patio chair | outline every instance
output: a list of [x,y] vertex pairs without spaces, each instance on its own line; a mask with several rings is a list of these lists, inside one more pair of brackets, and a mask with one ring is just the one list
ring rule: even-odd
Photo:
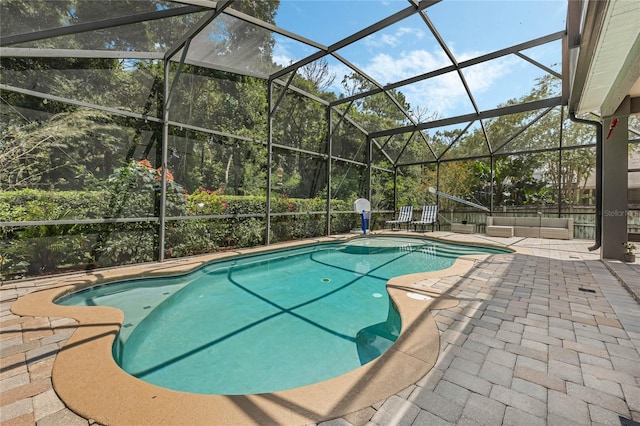
[[413,224],[416,231],[418,226],[422,226],[422,230],[424,231],[426,225],[432,225],[432,233],[436,224],[438,225],[438,229],[440,229],[438,218],[438,205],[424,205],[422,212],[421,219],[416,221],[412,221],[411,224]]
[[401,224],[406,223],[407,227],[407,230],[409,230],[409,226],[412,220],[413,210],[413,206],[401,206],[399,213],[398,218],[394,220],[389,220],[385,222],[385,229],[387,224],[391,225],[392,230],[396,224],[401,230]]

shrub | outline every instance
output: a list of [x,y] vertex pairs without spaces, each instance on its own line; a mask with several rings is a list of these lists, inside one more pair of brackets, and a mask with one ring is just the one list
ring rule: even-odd
[[[4,279],[58,272],[63,270],[93,268],[152,261],[158,258],[158,223],[150,221],[121,223],[63,224],[22,227],[1,227],[2,243],[0,250],[3,258],[1,274]],[[153,217],[158,206],[160,172],[142,161],[130,163],[116,170],[108,180],[100,184],[92,191],[45,191],[28,189],[17,191],[0,192],[0,220],[8,222],[115,217]],[[189,195],[178,184],[170,180],[167,187],[167,216],[205,215],[229,215],[234,217],[173,221],[167,222],[165,236],[165,257],[180,257],[210,252],[229,247],[247,247],[265,244],[265,223],[263,218],[244,217],[244,215],[265,215],[266,196],[239,196],[223,195],[221,190],[198,189]],[[281,195],[273,195],[271,205],[272,213],[296,213],[292,215],[272,217],[270,241],[275,242],[326,235],[326,199],[294,199]],[[332,214],[332,233],[347,232],[361,224],[357,214]],[[332,199],[332,209],[339,211],[351,211],[351,203]]]

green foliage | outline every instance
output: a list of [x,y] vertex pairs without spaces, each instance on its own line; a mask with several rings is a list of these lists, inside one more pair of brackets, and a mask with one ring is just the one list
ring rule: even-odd
[[0,169],[4,170],[0,175],[0,190],[10,190],[28,188],[54,189],[60,190],[86,188],[93,182],[107,178],[117,165],[116,152],[122,149],[123,141],[137,139],[133,129],[123,126],[106,113],[88,108],[80,108],[74,110],[57,113],[44,122],[36,121],[27,123],[15,122],[0,130]]
[[[97,182],[97,186],[102,186],[109,197],[109,206],[106,217],[135,217],[156,216],[161,190],[162,168],[153,168],[148,160],[139,161],[131,161],[127,164],[115,170],[113,174],[104,182]],[[166,198],[166,214],[171,216],[178,215],[186,215],[188,211],[188,204],[186,195],[181,185],[176,183],[171,172],[167,171]]]
[[589,201],[589,199],[583,200],[584,190],[589,179],[595,169],[595,148],[585,148],[581,149],[567,150],[562,152],[562,161],[560,169],[556,166],[558,157],[556,153],[545,153],[544,155],[549,165],[546,176],[549,181],[551,186],[555,188],[560,187],[560,191],[561,201],[567,205],[579,205]]
[[139,222],[135,223],[116,224],[98,232],[97,240],[92,249],[90,256],[90,267],[103,267],[136,263],[149,262],[157,259],[157,229],[153,224],[145,222]]
[[[18,228],[2,228],[2,239],[13,243],[6,245],[3,256],[3,274],[15,275],[25,273],[36,274],[54,272],[68,264],[75,264],[86,259],[86,254],[80,249],[86,245],[88,239],[78,231],[77,225],[71,224],[62,224],[58,225],[40,225]],[[72,209],[75,207],[86,212],[91,210],[87,202],[81,198],[79,193],[63,193],[56,201],[47,197],[48,192],[32,190],[0,192],[0,206],[7,206],[0,220],[17,222],[26,221],[51,220],[61,220],[77,218],[78,210]],[[86,197],[94,200],[100,203],[99,199],[92,197]]]
[[247,219],[239,222],[237,225],[233,226],[233,232],[229,242],[233,242],[235,247],[249,247],[257,245],[264,244],[265,228],[264,222],[260,219],[252,218]]
[[106,207],[106,198],[102,192],[98,191],[48,191],[33,189],[25,189],[17,191],[0,191],[0,221],[13,221],[20,222],[25,221],[46,220],[56,218],[88,218],[101,217]]
[[[2,228],[2,275],[4,279],[22,276],[153,261],[157,258],[158,231],[156,222],[120,222],[114,223],[40,225]],[[264,244],[265,231],[264,219],[245,216],[265,213],[266,196],[232,196],[220,194],[221,191],[196,190],[193,194],[187,194],[177,185],[170,185],[168,191],[175,199],[170,210],[179,215],[222,215],[218,218],[172,221],[166,224],[165,257],[182,257],[235,247],[247,247]],[[37,190],[8,191],[0,192],[0,220],[10,222],[97,218],[120,214],[138,214],[148,211],[150,199],[148,194],[157,192],[158,170],[149,167],[146,161],[128,163],[116,171],[101,191],[81,192],[53,192]],[[326,199],[297,199],[284,196],[273,196],[272,201],[272,213],[300,213],[272,218],[271,242],[322,236],[326,234]],[[337,214],[332,216],[332,232],[346,232],[358,226],[359,220],[356,214]],[[332,209],[338,211],[352,211],[351,202],[332,200]],[[196,207],[199,203],[204,203],[203,209]]]
[[226,202],[223,201],[222,195],[222,188],[218,188],[218,190],[214,191],[207,189],[201,186],[194,193],[185,196],[188,201],[188,210],[191,215],[210,215],[221,214],[226,210],[227,206]]

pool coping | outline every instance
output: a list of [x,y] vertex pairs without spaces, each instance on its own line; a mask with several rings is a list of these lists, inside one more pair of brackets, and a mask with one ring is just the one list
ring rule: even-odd
[[[434,366],[439,352],[439,332],[429,310],[454,307],[457,301],[419,284],[429,279],[464,275],[479,261],[491,255],[468,255],[458,258],[451,267],[443,270],[395,277],[388,281],[387,290],[399,310],[403,326],[397,342],[379,358],[348,373],[326,381],[293,389],[265,394],[232,396],[195,394],[165,389],[132,377],[121,369],[112,358],[112,343],[124,319],[121,310],[108,307],[74,307],[55,305],[53,301],[63,294],[100,283],[137,276],[148,276],[185,273],[208,262],[239,254],[251,254],[321,242],[338,241],[359,237],[354,235],[305,240],[165,262],[92,272],[82,276],[70,276],[47,288],[19,298],[10,309],[17,315],[75,318],[78,322],[77,329],[57,355],[52,372],[52,380],[55,391],[70,409],[83,417],[107,424],[307,424],[342,416],[369,406],[417,382]],[[418,300],[407,296],[408,292],[428,295],[432,299]],[[421,234],[403,233],[402,236],[425,237]],[[400,235],[377,232],[375,235]]]

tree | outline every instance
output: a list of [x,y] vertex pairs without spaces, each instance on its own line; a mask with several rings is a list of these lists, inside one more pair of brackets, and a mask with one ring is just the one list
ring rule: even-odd
[[[220,15],[210,26],[210,34],[204,39],[208,46],[203,46],[210,52],[210,57],[215,57],[216,62],[221,63],[239,70],[246,70],[270,73],[274,68],[272,57],[273,47],[275,43],[272,33],[254,25],[248,25],[229,15]],[[271,24],[275,23],[275,17],[279,4],[279,0],[265,1],[241,0],[233,3],[233,8]]]
[[322,94],[321,93],[329,90],[332,86],[336,78],[336,74],[330,71],[329,65],[325,57],[306,65],[299,70],[300,74],[303,79],[311,84],[314,90],[312,93]]
[[557,167],[558,161],[557,153],[544,153],[547,160],[548,168],[546,171],[546,176],[549,180],[550,186],[560,189],[561,203],[571,205],[583,204],[583,199],[587,182],[595,170],[595,152],[593,148],[578,149],[566,150],[562,152],[562,158],[561,167]]
[[108,176],[116,165],[114,155],[121,146],[122,141],[127,141],[133,136],[115,122],[111,116],[103,112],[87,108],[80,108],[74,111],[58,113],[45,122],[34,121],[21,126],[11,125],[1,131],[0,138],[0,167],[4,171],[0,176],[0,189],[9,190],[38,187],[48,189],[78,189],[87,183]]

